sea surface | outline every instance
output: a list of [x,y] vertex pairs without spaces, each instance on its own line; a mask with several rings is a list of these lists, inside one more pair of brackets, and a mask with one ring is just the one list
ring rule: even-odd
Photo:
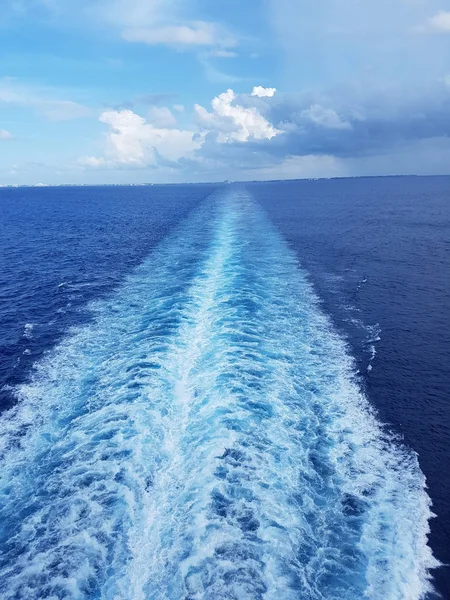
[[6,600],[76,599],[133,600],[404,600],[450,598],[450,457],[450,177],[399,177],[183,186],[23,188],[0,189],[0,596]]

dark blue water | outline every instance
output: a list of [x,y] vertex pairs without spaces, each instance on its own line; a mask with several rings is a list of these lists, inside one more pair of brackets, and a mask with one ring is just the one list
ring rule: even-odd
[[[450,254],[450,178],[376,178],[372,179],[268,183],[243,186],[175,186],[0,190],[0,325],[3,480],[1,484],[1,588],[4,598],[130,598],[210,598],[361,598],[431,598],[426,577],[433,564],[427,544],[428,497],[423,488],[423,471],[437,518],[431,520],[429,543],[436,559],[450,563],[450,478],[444,468],[450,458],[449,376]],[[450,595],[448,568],[433,570],[436,586],[445,598]]]
[[167,186],[154,188],[118,187],[25,189],[0,190],[0,350],[2,359],[0,366],[0,401],[3,408],[15,400],[9,386],[16,385],[26,377],[32,365],[67,332],[69,327],[89,318],[89,313],[85,310],[88,302],[109,292],[122,280],[188,212],[214,190],[210,186],[184,187]]
[[[426,476],[436,518],[432,523],[431,544],[437,557],[445,564],[450,564],[450,478],[447,466],[450,460],[450,177],[395,177],[291,182],[257,185],[252,189],[289,241],[307,270],[327,309],[352,345],[370,400],[379,412],[382,421],[389,424],[419,455],[419,461]],[[434,574],[443,597],[450,597],[450,569],[443,568]]]

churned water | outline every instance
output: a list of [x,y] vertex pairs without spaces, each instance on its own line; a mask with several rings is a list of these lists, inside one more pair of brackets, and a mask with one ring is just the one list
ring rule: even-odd
[[[227,186],[214,190],[203,187],[163,191],[159,234],[147,235],[140,220],[132,225],[146,243],[147,254],[124,236],[104,264],[104,276],[117,278],[107,285],[92,262],[94,293],[67,298],[62,325],[34,323],[32,301],[23,301],[27,322],[22,324],[21,342],[8,347],[9,355],[23,351],[3,389],[8,398],[0,422],[0,596],[9,599],[128,599],[169,600],[376,599],[411,600],[431,596],[430,571],[439,564],[428,543],[431,503],[416,453],[380,424],[369,401],[349,344],[326,311],[295,253],[259,202],[251,187]],[[56,288],[81,289],[79,280],[61,281]],[[114,266],[114,252],[123,252],[129,259]],[[48,344],[36,351],[40,327]],[[95,245],[93,235],[75,237]],[[367,343],[375,348],[378,328]],[[31,372],[26,361],[37,352]],[[127,203],[127,188],[122,189],[120,201]],[[48,291],[51,279],[39,281]],[[142,203],[151,194],[143,188]]]

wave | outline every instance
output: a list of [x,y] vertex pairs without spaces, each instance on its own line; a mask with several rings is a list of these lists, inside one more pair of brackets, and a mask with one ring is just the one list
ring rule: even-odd
[[431,590],[429,570],[437,566],[427,542],[430,502],[416,456],[384,431],[354,378],[354,366],[344,343],[331,326],[294,255],[263,212],[244,191],[231,189],[211,197],[159,246],[112,297],[92,305],[94,322],[72,331],[37,367],[32,381],[18,390],[20,402],[5,415],[1,424],[0,524],[0,594],[11,599],[69,598],[174,600],[375,599],[420,599]]

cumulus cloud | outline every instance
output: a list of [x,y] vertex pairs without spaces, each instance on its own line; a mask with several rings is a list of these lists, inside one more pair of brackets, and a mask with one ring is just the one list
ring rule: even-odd
[[[443,80],[432,89],[395,87],[387,88],[347,87],[318,92],[291,94],[256,95],[252,93],[236,95],[232,88],[214,98],[210,110],[195,104],[194,113],[195,124],[182,130],[177,126],[174,114],[168,107],[151,107],[147,119],[129,110],[105,111],[99,118],[107,127],[105,152],[102,156],[83,158],[83,165],[93,167],[177,167],[179,179],[197,176],[199,180],[222,173],[230,178],[241,172],[243,178],[295,176],[321,176],[355,173],[358,164],[366,172],[373,166],[387,162],[376,162],[381,156],[412,156],[404,150],[409,147],[437,147],[437,140],[450,140],[450,88]],[[190,118],[186,110],[182,120]],[[409,171],[420,169],[418,164]],[[443,141],[439,147],[448,147]]]
[[0,129],[0,141],[9,140],[13,139],[13,138],[12,134],[8,131],[3,129]]
[[147,122],[144,118],[129,110],[108,110],[101,114],[99,120],[108,126],[109,130],[106,136],[106,149],[104,157],[86,157],[80,160],[83,165],[92,167],[111,166],[122,166],[135,167],[152,166],[164,161],[169,163],[178,161],[180,158],[192,155],[195,150],[201,146],[202,140],[193,131],[159,127]]
[[211,104],[213,111],[209,112],[203,107],[199,105],[195,105],[195,109],[199,122],[204,128],[217,133],[217,140],[219,143],[238,142],[245,142],[250,139],[257,140],[271,139],[281,133],[281,130],[276,129],[255,107],[244,107],[236,102],[236,96],[233,90],[230,89],[214,98]]
[[[350,86],[318,92],[311,91],[294,94],[278,94],[273,98],[256,98],[250,95],[238,97],[238,103],[248,107],[253,102],[262,113],[264,119],[281,133],[264,139],[248,138],[245,143],[237,142],[236,137],[227,137],[226,122],[221,122],[216,112],[204,112],[205,128],[225,130],[225,139],[208,135],[199,153],[207,157],[207,166],[212,165],[214,172],[241,173],[243,178],[273,177],[304,176],[328,176],[340,174],[376,173],[379,164],[379,173],[394,173],[398,164],[401,172],[448,172],[448,167],[442,168],[443,161],[436,157],[426,163],[414,158],[414,153],[408,152],[407,148],[424,148],[450,147],[450,89],[443,80],[430,88],[395,86],[388,87]],[[411,161],[407,170],[406,159],[399,160],[407,155]],[[390,156],[389,160],[382,160],[382,156]]]
[[265,88],[261,86],[254,86],[253,90],[251,95],[254,96],[262,98],[265,97],[272,97],[274,96],[276,92],[276,88]]
[[368,88],[351,86],[336,88],[327,92],[309,92],[294,94],[282,94],[277,101],[269,103],[266,117],[284,131],[283,135],[277,137],[264,145],[264,151],[278,157],[312,155],[324,155],[342,158],[372,156],[410,144],[415,140],[432,139],[438,137],[450,137],[450,88],[442,81],[429,88],[397,86]]
[[[208,146],[205,142],[209,137],[209,143],[218,145],[237,144],[269,140],[283,132],[273,126],[255,106],[243,106],[239,101],[239,97],[243,103],[252,99],[251,94],[238,96],[230,89],[212,100],[212,113],[199,105],[195,106],[197,129],[179,129],[174,115],[168,107],[151,106],[146,119],[129,109],[105,110],[98,119],[109,128],[105,136],[105,151],[103,157],[89,156],[81,159],[80,164],[89,167],[139,167],[169,164],[174,165],[183,161],[195,161],[202,164],[207,160]],[[175,110],[179,111],[184,108],[178,105]]]
[[165,128],[172,128],[176,127],[177,123],[175,116],[172,113],[169,108],[165,107],[151,106],[148,112],[148,117],[151,124],[156,127]]

